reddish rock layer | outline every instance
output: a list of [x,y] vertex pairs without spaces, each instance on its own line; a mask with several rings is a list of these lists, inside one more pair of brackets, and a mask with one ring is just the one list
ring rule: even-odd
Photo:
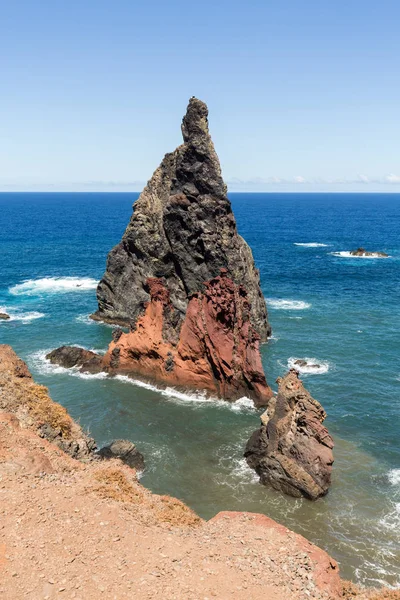
[[264,376],[259,348],[260,338],[250,323],[250,305],[245,288],[235,284],[222,268],[221,275],[205,283],[203,293],[197,292],[191,296],[178,340],[173,326],[175,315],[168,290],[160,279],[148,278],[147,283],[151,299],[133,331],[115,336],[103,361],[103,368],[111,373],[123,373],[142,376],[173,385],[204,390],[231,401],[244,396],[251,397],[257,406],[265,406],[272,395]]

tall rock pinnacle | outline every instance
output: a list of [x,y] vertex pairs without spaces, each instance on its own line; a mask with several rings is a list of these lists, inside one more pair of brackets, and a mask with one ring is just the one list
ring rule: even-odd
[[172,341],[177,342],[190,297],[204,290],[204,283],[218,276],[223,267],[228,277],[237,285],[243,285],[250,303],[250,320],[261,341],[265,341],[270,331],[265,302],[260,287],[259,273],[255,266],[250,248],[237,231],[235,219],[227,195],[227,189],[222,177],[220,163],[208,130],[208,110],[206,104],[193,97],[190,101],[182,124],[183,144],[172,153],[166,155],[134,205],[134,212],[120,243],[109,252],[106,271],[97,289],[98,309],[93,318],[119,324],[135,326],[150,300],[148,278],[157,278],[166,282],[173,311],[168,335]]

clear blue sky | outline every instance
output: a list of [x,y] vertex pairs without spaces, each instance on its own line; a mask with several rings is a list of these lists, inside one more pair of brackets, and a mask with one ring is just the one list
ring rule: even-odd
[[71,0],[9,1],[0,1],[0,189],[138,189],[152,174],[165,152],[173,150],[181,141],[180,124],[189,96],[196,95],[209,105],[211,131],[230,189],[283,190],[400,190],[400,5],[399,1],[353,0],[248,0],[157,1],[117,0]]

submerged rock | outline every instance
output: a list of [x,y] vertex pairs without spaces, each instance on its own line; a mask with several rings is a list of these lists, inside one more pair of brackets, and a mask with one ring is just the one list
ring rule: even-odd
[[283,377],[277,380],[279,387],[277,396],[269,402],[268,408],[261,417],[261,427],[254,432],[247,444],[244,455],[250,467],[256,470],[260,478],[260,482],[295,497],[302,496],[314,500],[327,493],[330,485],[333,460],[333,441],[328,431],[322,424],[327,414],[318,401],[314,399],[304,387],[296,371],[292,370]]
[[220,163],[208,130],[208,110],[206,104],[193,97],[190,101],[182,124],[183,144],[164,158],[134,205],[134,212],[120,243],[109,252],[106,271],[97,289],[98,309],[93,318],[115,323],[135,326],[150,300],[149,278],[163,279],[167,286],[175,320],[170,324],[177,341],[191,295],[203,292],[203,283],[219,275],[221,268],[226,268],[228,275],[236,285],[244,285],[251,305],[250,319],[261,340],[265,341],[270,333],[265,302],[260,286],[259,272],[255,267],[250,248],[237,231],[235,219],[227,195],[227,189],[222,177]]
[[105,459],[119,458],[119,459],[130,467],[135,469],[138,471],[143,471],[145,467],[144,458],[142,454],[137,449],[134,443],[127,440],[114,440],[112,443],[100,449],[97,454],[100,458]]
[[10,319],[10,316],[8,314],[0,312],[0,320],[6,320]]
[[365,257],[370,257],[385,258],[389,256],[387,253],[379,251],[378,252],[374,252],[366,251],[364,248],[360,247],[356,250],[349,251],[352,256]]

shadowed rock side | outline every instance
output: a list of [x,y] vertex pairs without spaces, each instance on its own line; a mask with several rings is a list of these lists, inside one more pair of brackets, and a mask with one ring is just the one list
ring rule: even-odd
[[134,212],[120,243],[109,252],[106,271],[97,289],[98,309],[93,318],[124,325],[135,325],[151,296],[147,283],[149,278],[164,278],[167,284],[175,317],[170,328],[175,330],[174,336],[178,339],[190,297],[203,291],[203,282],[212,280],[224,267],[235,284],[245,286],[251,306],[251,323],[263,342],[270,333],[265,302],[260,287],[259,273],[255,266],[250,248],[238,233],[230,202],[227,197],[227,188],[222,178],[220,164],[208,130],[208,110],[206,104],[195,98],[191,98],[182,124],[183,144],[172,153],[166,155],[134,205]]
[[326,494],[330,485],[333,460],[333,441],[328,431],[322,424],[327,415],[319,402],[313,399],[300,380],[296,370],[291,370],[286,376],[277,380],[279,387],[277,397],[271,400],[267,409],[261,417],[261,428],[255,431],[246,446],[245,455],[247,462],[259,475],[261,483],[270,485],[274,488],[292,496],[298,497],[302,496],[314,500]]
[[151,300],[147,305],[144,315],[139,318],[134,329],[127,334],[117,329],[105,357],[83,349],[62,347],[50,353],[47,358],[53,362],[67,367],[76,366],[83,371],[96,372],[103,370],[112,375],[119,374],[143,377],[154,381],[197,390],[204,390],[216,396],[231,400],[246,396],[253,399],[256,406],[266,406],[272,394],[264,375],[259,349],[260,338],[250,322],[250,305],[245,288],[237,285],[227,276],[226,269],[221,269],[221,275],[204,284],[202,293],[198,292],[191,296],[178,339],[175,327],[177,312],[171,301],[169,291],[161,279],[149,278],[145,284]]

